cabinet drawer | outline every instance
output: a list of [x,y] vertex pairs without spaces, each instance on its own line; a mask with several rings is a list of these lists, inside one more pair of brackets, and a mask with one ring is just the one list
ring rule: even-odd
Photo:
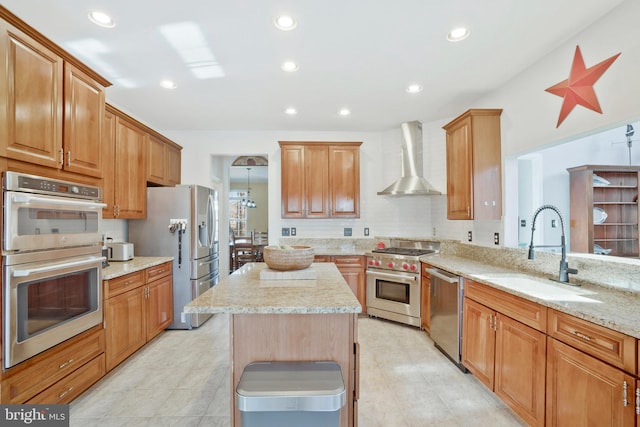
[[314,262],[329,262],[331,261],[331,257],[328,255],[315,255],[314,258]]
[[83,334],[78,338],[73,338],[19,365],[8,372],[2,382],[2,403],[23,403],[88,362],[104,352],[105,346],[104,329],[100,328],[92,332]]
[[343,256],[331,256],[331,261],[335,263],[338,266],[363,267],[365,266],[365,257],[361,256],[347,256],[341,255]]
[[144,285],[145,283],[145,270],[141,270],[139,271],[104,281],[104,298],[107,299]]
[[542,332],[546,332],[547,328],[547,308],[538,304],[485,285],[481,284],[469,279],[465,279],[464,290],[465,296],[474,300],[503,314]]
[[172,265],[171,261],[166,263],[155,266],[146,269],[147,275],[147,283],[169,275],[172,273]]
[[632,374],[636,373],[637,344],[636,339],[621,333],[576,317],[550,309],[548,313],[548,322],[549,328],[548,335],[559,340],[601,360]]
[[43,392],[31,399],[26,403],[35,404],[65,404],[70,402],[82,393],[105,375],[105,355],[101,354],[52,386]]

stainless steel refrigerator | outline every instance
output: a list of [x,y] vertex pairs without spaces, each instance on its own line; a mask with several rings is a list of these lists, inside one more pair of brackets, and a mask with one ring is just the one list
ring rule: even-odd
[[215,190],[200,185],[181,185],[174,187],[152,187],[147,189],[147,220],[129,220],[129,241],[134,243],[135,254],[139,256],[173,256],[173,289],[174,321],[167,329],[190,329],[201,326],[212,314],[185,314],[182,307],[219,282],[218,196]]

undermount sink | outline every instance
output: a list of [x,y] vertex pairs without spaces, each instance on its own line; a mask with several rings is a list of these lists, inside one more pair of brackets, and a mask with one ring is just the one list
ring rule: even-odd
[[601,302],[586,296],[591,295],[596,295],[595,292],[562,284],[549,279],[537,278],[521,274],[501,273],[495,274],[485,274],[471,275],[471,278],[487,281],[506,288],[540,299],[550,301],[582,302],[599,303]]

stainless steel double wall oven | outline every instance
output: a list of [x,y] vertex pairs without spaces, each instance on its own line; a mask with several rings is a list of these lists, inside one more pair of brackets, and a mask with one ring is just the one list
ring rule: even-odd
[[3,214],[2,235],[2,356],[4,368],[9,368],[102,322],[103,314],[101,286],[102,255],[100,245],[100,225],[102,218],[101,188],[97,187],[13,172],[4,172],[2,179]]

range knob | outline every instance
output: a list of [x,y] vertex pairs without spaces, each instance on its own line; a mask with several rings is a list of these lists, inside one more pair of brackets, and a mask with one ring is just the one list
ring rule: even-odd
[[407,263],[403,263],[402,267],[404,270],[408,270],[409,269],[409,265]]
[[390,261],[390,262],[387,263],[387,267],[389,268],[393,268],[394,267],[394,263]]
[[417,270],[417,268],[416,264],[412,264],[410,267],[410,270],[415,271]]
[[371,259],[368,261],[368,265],[370,266],[373,266],[375,263],[373,259]]
[[380,260],[376,260],[375,262],[375,266],[379,266],[378,267],[382,265],[380,264],[382,264]]

